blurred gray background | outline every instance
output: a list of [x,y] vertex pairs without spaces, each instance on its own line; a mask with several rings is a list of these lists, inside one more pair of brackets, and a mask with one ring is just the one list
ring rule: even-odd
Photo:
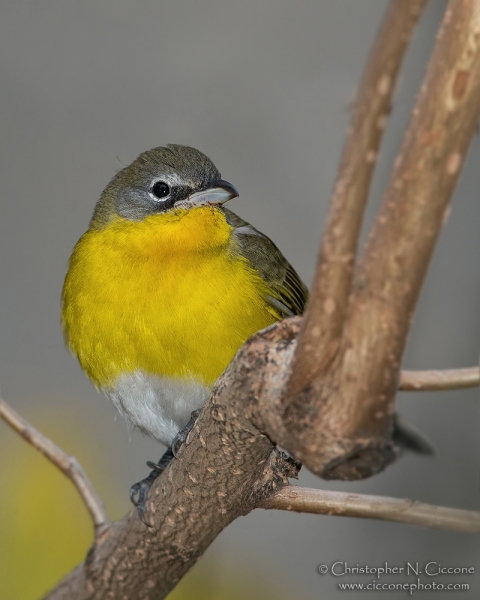
[[[114,173],[146,149],[171,142],[195,146],[211,157],[225,178],[237,185],[241,196],[228,206],[272,238],[309,285],[312,277],[317,249],[349,117],[349,109],[365,60],[388,2],[381,0],[250,0],[102,1],[19,0],[2,3],[0,25],[1,204],[0,233],[1,281],[0,330],[0,384],[3,397],[48,435],[50,418],[77,432],[86,442],[66,448],[80,460],[94,449],[96,470],[90,474],[99,490],[114,489],[116,518],[129,510],[128,486],[146,474],[145,460],[159,458],[162,448],[137,433],[130,434],[107,401],[95,391],[64,347],[59,322],[61,288],[72,247],[86,228],[97,198]],[[381,522],[259,511],[238,520],[219,536],[195,569],[210,568],[219,587],[231,572],[251,583],[253,599],[257,583],[276,586],[276,597],[307,599],[341,597],[335,577],[317,574],[317,565],[342,560],[356,564],[401,566],[414,561],[480,567],[477,537]],[[409,369],[473,366],[478,362],[480,331],[480,232],[479,189],[480,144],[478,134],[473,142],[448,222],[442,233],[415,317],[404,364]],[[428,434],[439,450],[433,460],[407,455],[383,473],[362,483],[324,482],[303,471],[300,485],[411,498],[430,503],[478,510],[480,495],[478,390],[456,392],[399,394],[398,411]],[[403,69],[372,195],[373,206],[381,196],[431,50],[445,2],[431,2],[417,30]],[[0,471],[12,452],[3,425],[0,429]],[[479,597],[479,576],[436,581],[468,581],[472,591],[461,596]],[[390,592],[388,598],[405,598],[405,592]],[[349,580],[370,582],[374,577],[355,577]]]

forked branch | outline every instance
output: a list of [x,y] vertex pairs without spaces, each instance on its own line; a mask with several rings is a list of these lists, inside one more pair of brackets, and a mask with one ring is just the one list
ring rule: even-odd
[[[480,0],[450,0],[411,120],[378,213],[356,270],[339,351],[327,373],[322,372],[303,392],[285,401],[284,425],[288,433],[281,443],[316,473],[324,477],[346,479],[363,478],[381,470],[395,457],[390,437],[395,397],[399,382],[401,361],[413,313],[434,247],[439,234],[480,113]],[[328,289],[321,271],[314,289]],[[316,353],[330,353],[320,337]],[[312,332],[319,329],[312,313],[309,326]]]
[[[75,458],[67,455],[49,439],[39,432],[13,409],[10,405],[0,398],[0,417],[15,431],[38,450],[74,483],[92,518],[97,534],[102,532],[110,523],[104,505],[81,466]],[[385,500],[389,506],[396,502],[412,502],[408,501],[376,497],[375,509],[359,509],[359,502],[374,497],[333,492],[286,486],[259,507],[267,508],[293,510],[300,512],[314,512],[320,514],[335,514],[347,516],[361,516],[391,520],[388,511],[382,509],[379,514],[384,516],[369,515]],[[402,390],[429,391],[461,389],[480,386],[480,368],[474,367],[461,369],[422,371],[402,371],[400,386]],[[343,512],[335,508],[340,501],[345,505],[344,498],[348,498],[350,507],[353,498],[360,500],[353,502],[351,515],[347,506]],[[439,527],[449,528],[448,523],[443,527],[443,520],[436,520]],[[466,511],[456,511],[461,515],[465,514],[466,519],[470,513]],[[395,504],[404,515],[403,504]],[[392,519],[408,523],[412,521],[398,518]],[[428,522],[419,521],[418,525],[429,526]],[[433,507],[437,512],[441,507]],[[417,507],[419,503],[412,503]],[[358,508],[358,514],[354,513]],[[444,509],[449,511],[454,509]]]
[[378,439],[388,434],[403,353],[414,310],[438,236],[445,221],[454,188],[459,176],[480,112],[480,0],[451,0],[447,8],[434,51],[398,157],[356,274],[348,321],[345,332],[342,374],[348,381],[353,376],[356,382],[345,391],[346,404],[334,410],[347,410],[350,432],[363,430]]
[[359,235],[374,169],[390,110],[399,70],[414,28],[426,4],[426,0],[393,0],[390,4],[368,59],[353,107],[352,116],[331,202],[325,231],[322,241],[310,298],[300,336],[287,395],[294,396],[308,385],[326,369],[338,348],[344,323]]
[[245,344],[217,383],[211,397],[178,455],[154,484],[147,503],[147,517],[153,528],[146,527],[134,509],[121,521],[112,524],[95,542],[86,561],[71,573],[47,596],[48,600],[99,600],[110,597],[128,597],[146,600],[158,600],[166,596],[176,583],[198,559],[221,530],[237,517],[259,507],[278,508],[373,518],[377,510],[379,518],[426,526],[476,532],[480,516],[452,509],[436,507],[426,508],[410,501],[370,497],[285,488],[292,473],[291,464],[280,458],[269,439],[251,423],[261,406],[275,406],[284,389],[299,329],[299,318],[285,320],[257,334]]
[[[383,467],[395,392],[399,383],[400,362],[414,304],[480,109],[480,0],[451,0],[431,64],[394,172],[362,261],[355,275],[353,293],[347,303],[360,224],[374,160],[400,60],[415,20],[424,2],[393,0],[390,11],[417,6],[417,13],[410,13],[399,30],[395,18],[381,35],[386,47],[376,47],[372,60],[379,68],[378,77],[365,76],[376,100],[367,95],[350,137],[335,194],[335,208],[330,215],[313,293],[309,320],[304,329],[312,343],[323,342],[322,348],[309,348],[306,338],[298,355],[307,359],[306,376],[296,362],[293,390],[301,390],[286,407],[284,400],[301,319],[287,319],[251,338],[240,350],[219,381],[180,453],[153,485],[147,503],[147,519],[154,527],[146,528],[134,510],[96,539],[86,561],[49,594],[48,599],[136,598],[150,600],[164,598],[222,530],[237,517],[271,501],[293,508],[296,499],[284,497],[288,474],[272,461],[273,442],[284,445],[316,472],[323,475],[366,476]],[[391,500],[389,507],[377,505],[378,514],[410,512],[411,522],[428,524],[427,511],[420,505]],[[330,498],[330,511],[372,513],[375,500],[358,501],[354,507],[343,497]],[[388,66],[383,63],[389,39],[398,38]],[[443,522],[458,527],[459,515],[454,511]],[[316,498],[303,498],[304,508],[318,506],[318,491]],[[478,529],[478,515],[473,515],[465,530]],[[371,116],[369,101],[377,106]],[[356,143],[362,148],[357,161]],[[309,361],[309,350],[316,355]],[[354,190],[358,176],[359,190]]]

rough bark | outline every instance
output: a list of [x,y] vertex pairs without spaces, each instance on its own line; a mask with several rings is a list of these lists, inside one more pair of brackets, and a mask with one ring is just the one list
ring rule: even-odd
[[[219,381],[180,454],[156,482],[149,496],[147,518],[154,528],[146,528],[134,511],[99,536],[84,563],[46,597],[50,599],[118,598],[163,599],[223,528],[237,517],[268,501],[296,470],[273,451],[274,443],[284,446],[320,476],[350,479],[365,477],[381,470],[396,455],[389,434],[402,354],[416,300],[478,116],[480,105],[480,0],[451,0],[449,5],[417,104],[390,182],[364,252],[352,278],[350,256],[355,251],[363,200],[356,195],[353,228],[344,218],[335,232],[335,218],[328,221],[327,238],[333,241],[332,262],[348,259],[337,275],[317,270],[312,306],[326,281],[333,282],[333,313],[339,307],[339,318],[314,353],[322,365],[305,379],[299,376],[286,394],[301,319],[289,319],[257,334],[243,347]],[[331,313],[332,304],[320,301],[319,316]],[[343,227],[347,227],[350,247],[344,248],[340,242]],[[307,330],[315,337],[316,317],[312,311]],[[389,100],[379,114],[388,111]],[[301,337],[304,355],[308,349]]]
[[211,396],[178,456],[155,483],[149,494],[147,518],[153,527],[147,528],[133,508],[123,520],[115,523],[97,538],[84,563],[74,571],[46,596],[49,600],[117,599],[157,600],[165,596],[198,559],[221,531],[237,517],[248,513],[287,482],[287,477],[296,476],[298,467],[280,457],[269,438],[252,425],[251,417],[260,402],[266,404],[266,395],[275,403],[284,389],[300,319],[296,318],[255,335],[241,350],[234,361],[218,381]]
[[461,170],[472,134],[479,117],[480,103],[480,0],[451,0],[447,8],[434,51],[392,174],[362,256],[356,269],[339,350],[332,360],[327,373],[322,373],[310,385],[307,381],[302,392],[285,401],[284,423],[289,435],[280,442],[317,474],[326,478],[352,479],[366,477],[383,469],[395,456],[390,434],[402,357],[413,313],[434,247],[448,211],[453,190]]
[[289,384],[288,395],[293,397],[323,373],[328,371],[330,362],[337,352],[341,340],[361,226],[375,165],[391,106],[399,70],[415,26],[426,4],[426,0],[393,0],[389,6],[367,62],[352,109],[352,117],[340,164],[318,260],[310,297]]

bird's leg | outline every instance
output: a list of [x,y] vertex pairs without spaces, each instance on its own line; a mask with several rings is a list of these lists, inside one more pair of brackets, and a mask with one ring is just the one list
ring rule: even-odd
[[199,410],[192,411],[191,416],[189,421],[177,434],[172,441],[171,448],[173,456],[177,457],[178,452],[181,446],[185,441],[189,433],[193,427],[202,409],[197,409]]
[[147,520],[145,514],[146,507],[145,504],[148,492],[152,484],[155,480],[165,469],[173,458],[177,456],[178,451],[195,423],[201,410],[192,411],[190,421],[179,431],[173,440],[171,445],[162,456],[158,463],[151,461],[147,461],[147,466],[153,469],[147,477],[133,485],[130,490],[130,497],[131,501],[137,508],[139,516],[146,525],[150,527],[152,526]]
[[153,461],[148,461],[146,465],[153,469],[147,477],[133,485],[130,490],[130,497],[131,501],[137,508],[139,516],[146,525],[150,527],[152,526],[147,520],[145,514],[146,507],[145,505],[147,494],[152,484],[155,480],[165,469],[174,457],[174,454],[170,446],[161,457],[158,463],[154,463]]

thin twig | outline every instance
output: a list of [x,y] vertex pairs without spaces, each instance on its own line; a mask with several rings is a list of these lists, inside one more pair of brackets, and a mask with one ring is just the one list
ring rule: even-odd
[[84,502],[92,518],[97,536],[110,524],[106,510],[101,500],[87,476],[75,458],[66,454],[52,442],[33,427],[0,397],[0,416],[8,425],[45,456],[68,477],[72,480]]
[[458,369],[415,371],[402,371],[400,380],[399,389],[406,391],[433,391],[463,389],[480,386],[480,367]]
[[370,495],[363,495],[334,491],[330,491],[290,486],[286,486],[278,491],[259,506],[260,508],[286,510],[305,513],[324,514],[338,516],[376,519],[467,533],[480,533],[480,512],[457,509],[426,504],[412,500]]
[[351,285],[354,261],[357,250],[358,240],[373,173],[390,109],[398,72],[414,28],[426,4],[426,0],[392,0],[369,56],[353,107],[353,113],[330,206],[325,232],[321,246],[310,298],[298,344],[288,389],[287,396],[295,396],[327,367],[335,352],[341,335]]

